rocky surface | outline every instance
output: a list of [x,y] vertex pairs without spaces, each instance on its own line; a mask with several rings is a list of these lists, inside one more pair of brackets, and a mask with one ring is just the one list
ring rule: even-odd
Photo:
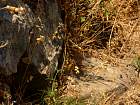
[[[41,0],[39,3],[37,0],[33,1],[27,0],[29,1],[23,0],[4,0],[0,1],[0,45],[0,69],[1,81],[0,79],[1,84],[5,84],[5,83],[9,85],[13,93],[14,94],[19,85],[24,85],[20,87],[23,92],[25,87],[27,83],[27,82],[33,84],[32,79],[36,81],[34,78],[38,77],[40,82],[38,84],[42,82],[40,80],[45,81],[46,77],[53,77],[57,70],[61,68],[61,65],[63,61],[62,49],[64,32],[63,31],[63,26],[56,0]],[[3,85],[0,85],[0,90],[2,86]],[[60,60],[60,56],[61,54],[61,58]],[[31,80],[30,78],[31,76],[32,78]],[[2,87],[2,91],[4,90]],[[46,83],[48,83],[47,80]]]
[[[36,8],[31,8],[36,5],[36,2],[32,5],[27,2],[25,4],[21,1],[17,2],[13,0],[8,1],[4,0],[5,1],[1,1],[0,9],[0,19],[1,25],[0,23],[1,29],[0,27],[1,35],[1,43],[8,43],[4,47],[0,49],[1,51],[0,62],[1,68],[5,69],[6,70],[0,72],[6,72],[3,74],[8,75],[17,72],[17,64],[22,55],[23,56],[33,56],[29,59],[31,59],[31,63],[33,64],[40,70],[44,68],[48,65],[47,62],[57,62],[58,57],[55,56],[60,54],[59,53],[62,48],[63,40],[62,38],[64,33],[63,32],[63,27],[56,1],[45,1],[45,0],[37,4]],[[26,8],[26,12],[22,14],[13,12],[13,14],[10,9],[8,11],[7,6],[11,6],[18,8],[20,4],[25,10]],[[36,39],[40,37],[41,35],[44,39],[44,40],[43,44],[37,44]],[[27,54],[25,55],[25,50]],[[56,66],[57,68],[57,63]]]
[[[127,94],[128,91],[132,89],[129,88],[132,88],[135,84],[137,80],[138,79],[136,70],[133,67],[129,66],[127,67],[126,65],[116,66],[110,63],[104,62],[103,61],[98,59],[99,58],[86,58],[83,62],[84,70],[83,68],[84,74],[85,75],[81,75],[79,79],[71,76],[68,77],[68,86],[66,92],[66,96],[79,97],[79,99],[86,100],[86,104],[91,105],[97,103],[95,104],[107,105],[105,104],[112,105],[116,105],[115,103],[118,98],[121,98],[122,95]],[[125,102],[124,105],[126,105]]]

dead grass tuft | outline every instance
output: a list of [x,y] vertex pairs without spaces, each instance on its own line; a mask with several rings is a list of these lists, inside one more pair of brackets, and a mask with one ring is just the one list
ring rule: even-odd
[[85,54],[86,53],[87,53],[93,56],[95,55],[97,57],[94,52],[98,52],[102,60],[108,60],[110,63],[115,62],[119,63],[117,59],[125,59],[129,56],[135,54],[133,53],[138,53],[138,51],[134,52],[133,52],[135,48],[133,47],[137,44],[135,39],[139,36],[134,35],[138,25],[139,19],[139,8],[140,2],[137,0],[117,0],[119,1],[113,0],[61,0],[61,6],[62,8],[65,12],[65,17],[64,21],[66,26],[66,59],[67,57],[66,63],[66,67],[71,70],[75,68],[74,66],[79,66],[81,62],[78,62],[79,58],[84,58]]

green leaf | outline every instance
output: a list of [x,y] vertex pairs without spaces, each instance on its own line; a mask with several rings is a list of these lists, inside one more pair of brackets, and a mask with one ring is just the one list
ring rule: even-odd
[[81,22],[85,22],[86,18],[87,17],[80,17]]

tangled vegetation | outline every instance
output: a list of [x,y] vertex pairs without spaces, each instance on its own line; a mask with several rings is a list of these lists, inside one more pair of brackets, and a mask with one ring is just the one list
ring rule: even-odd
[[[127,59],[128,55],[130,57],[134,57],[136,53],[139,56],[139,52],[132,53],[133,48],[136,44],[135,41],[136,40],[131,39],[131,37],[139,21],[139,8],[140,2],[137,0],[128,0],[130,1],[124,0],[71,0],[60,0],[59,3],[61,8],[62,14],[62,18],[64,22],[65,26],[65,30],[66,34],[65,39],[65,62],[63,67],[64,71],[64,74],[69,75],[74,75],[78,76],[82,74],[82,69],[81,71],[82,66],[82,62],[81,61],[86,57],[90,56],[94,56],[95,58],[99,58],[110,63],[117,65],[119,65],[121,59]],[[82,105],[80,104],[76,104],[76,103],[72,105]],[[133,46],[131,43],[135,43]]]
[[[48,90],[44,91],[45,90],[40,90],[42,94],[38,96],[40,96],[40,105],[47,105],[45,104],[52,105],[86,105],[84,100],[76,98],[63,98],[63,92],[67,86],[66,82],[69,75],[71,75],[79,77],[82,73],[82,60],[86,57],[92,56],[96,58],[99,58],[106,61],[117,65],[121,62],[118,60],[127,58],[127,56],[134,56],[133,51],[133,47],[137,44],[131,38],[131,36],[139,22],[139,8],[140,2],[137,0],[81,0],[58,0],[58,6],[60,7],[61,17],[63,21],[65,27],[64,32],[65,30],[64,45],[65,45],[64,50],[64,63],[62,67],[60,71],[59,69],[54,78],[49,78],[50,82],[50,86]],[[29,0],[22,0],[26,3],[29,3],[30,6],[33,3],[37,3],[41,0],[35,0],[35,2]],[[44,36],[42,39],[41,36],[36,40],[40,43],[44,42]],[[139,52],[134,52],[135,54],[139,54]],[[93,101],[93,105],[95,104]],[[34,7],[33,8],[34,11]]]
[[[65,45],[65,51],[64,49],[65,57],[65,61],[63,67],[63,71],[61,75],[61,78],[59,78],[59,81],[63,82],[62,87],[60,88],[56,91],[51,91],[51,96],[50,105],[52,104],[59,105],[59,104],[64,105],[86,105],[86,101],[85,103],[83,99],[82,101],[76,98],[68,99],[61,97],[59,97],[63,94],[63,90],[66,85],[65,82],[66,81],[64,78],[69,75],[73,75],[77,76],[82,74],[81,67],[82,69],[81,61],[85,58],[83,57],[93,56],[117,65],[119,63],[117,59],[124,59],[127,57],[125,56],[130,56],[130,52],[132,47],[131,44],[133,40],[130,39],[131,36],[134,30],[134,29],[138,23],[138,15],[137,17],[138,11],[138,5],[140,5],[140,4],[138,0],[116,0],[118,1],[112,0],[59,0],[58,3],[61,11],[61,15],[65,26],[65,39],[64,37]],[[132,24],[132,26],[126,23],[134,19],[135,20],[136,18],[136,23]],[[126,28],[130,29],[127,36],[126,34],[128,30]],[[123,25],[127,26],[125,28],[124,29]],[[55,94],[56,92],[61,94]],[[93,105],[95,104],[93,101]]]
[[[117,0],[118,1],[110,0],[61,0],[60,2],[61,6],[61,10],[63,10],[65,14],[64,22],[66,27],[66,40],[65,38],[66,46],[66,59],[65,64],[67,65],[66,68],[70,70],[74,70],[77,65],[80,69],[81,59],[84,59],[85,53],[96,57],[101,57],[101,59],[109,61],[111,60],[114,63],[116,63],[116,58],[121,59],[125,58],[128,54],[131,49],[131,44],[130,44],[133,40],[130,39],[131,36],[134,30],[138,23],[139,0],[128,0],[130,1],[122,0],[123,1]],[[134,20],[135,21],[131,24],[133,25],[127,24],[132,21]]]

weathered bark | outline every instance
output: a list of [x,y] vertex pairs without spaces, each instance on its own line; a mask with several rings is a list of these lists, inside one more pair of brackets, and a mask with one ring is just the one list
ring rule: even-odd
[[[6,43],[0,47],[0,75],[4,76],[5,77],[9,77],[15,73],[19,73],[21,77],[24,76],[22,73],[31,71],[30,75],[39,75],[44,74],[48,76],[48,77],[53,76],[58,68],[60,55],[62,51],[63,39],[63,34],[64,36],[62,21],[60,17],[59,11],[56,0],[37,0],[33,1],[27,0],[4,0],[0,1],[0,39],[1,43]],[[13,13],[6,9],[4,8],[8,5],[16,7],[22,6],[22,7],[26,8],[26,12],[22,14],[18,13]],[[45,38],[45,40],[39,43],[38,44],[36,38],[40,38],[40,36],[46,37]]]

